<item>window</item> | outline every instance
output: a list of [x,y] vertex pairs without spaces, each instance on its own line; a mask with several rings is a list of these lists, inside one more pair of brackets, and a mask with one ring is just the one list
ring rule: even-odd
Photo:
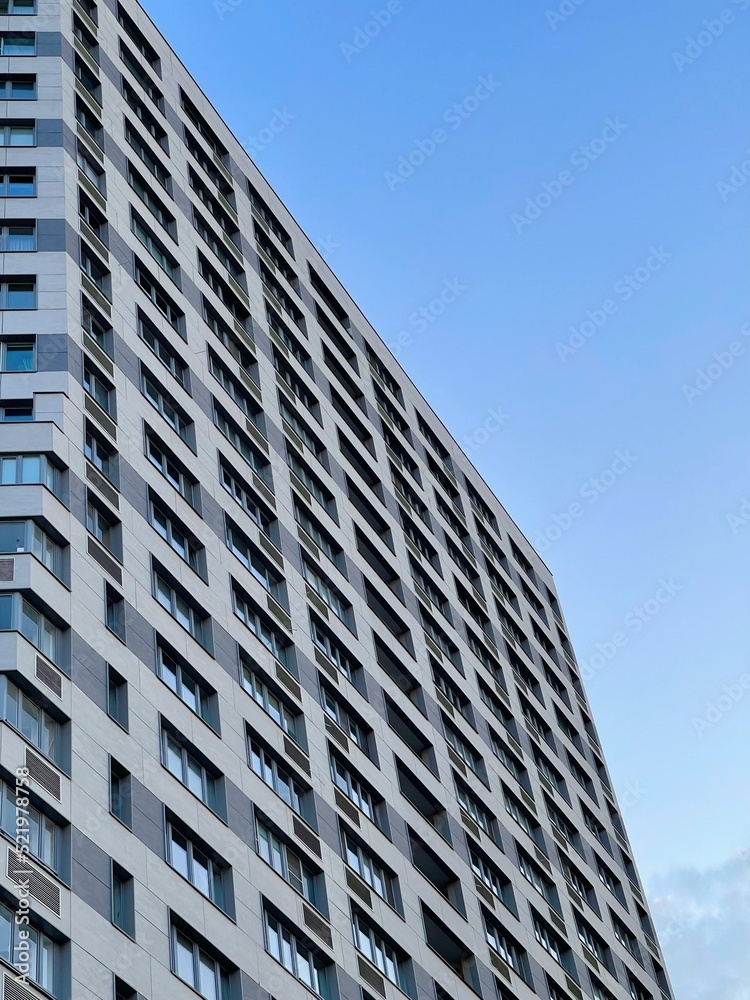
[[221,484],[227,492],[265,535],[273,540],[275,519],[258,499],[251,488],[229,465],[224,458],[220,455],[220,476]]
[[276,311],[266,301],[265,306],[268,323],[271,330],[282,343],[294,359],[305,371],[309,375],[313,378],[314,372],[311,356],[301,344],[298,339],[281,319]]
[[184,469],[182,465],[161,443],[153,434],[147,432],[146,441],[146,453],[149,460],[192,507],[196,508],[198,496],[198,484]]
[[318,873],[284,840],[277,836],[265,822],[256,817],[255,832],[257,854],[311,904],[317,908],[317,891]]
[[0,422],[7,422],[16,423],[29,422],[33,420],[33,400],[26,401],[20,400],[11,401],[7,400],[0,404]]
[[440,695],[474,727],[473,714],[469,699],[431,656],[430,661],[435,686]]
[[579,939],[586,948],[607,968],[611,971],[613,969],[610,949],[603,940],[590,926],[585,920],[576,913],[574,915]]
[[133,233],[142,244],[157,264],[178,287],[180,287],[180,268],[175,258],[166,248],[160,239],[141,220],[137,214],[131,210],[131,225]]
[[279,394],[279,410],[283,421],[302,442],[305,447],[320,461],[325,452],[325,448],[321,441],[310,431],[306,424],[299,416],[294,408],[287,402],[285,397]]
[[522,875],[547,902],[552,907],[559,912],[560,906],[558,895],[552,880],[548,878],[539,865],[516,843],[516,848],[518,859],[518,868]]
[[255,214],[264,221],[277,240],[292,257],[294,256],[291,238],[276,216],[251,182],[248,179],[247,184],[248,194]]
[[494,840],[495,836],[495,821],[490,812],[486,810],[479,800],[468,787],[456,779],[456,796],[460,806],[477,824],[484,833]]
[[353,612],[352,605],[324,574],[319,570],[303,555],[302,560],[302,574],[306,582],[324,603],[350,630],[354,630]]
[[[0,903],[0,957],[9,965],[16,966],[18,952],[29,953],[29,967],[28,976],[31,981],[52,995],[56,993],[56,982],[58,958],[56,945],[47,935],[32,925],[22,922],[8,906]],[[29,911],[24,911],[27,917]]]
[[63,656],[63,632],[41,612],[28,601],[17,594],[5,593],[0,596],[0,631],[20,631],[41,653],[60,666]]
[[[75,115],[78,122],[83,129],[98,147],[103,147],[104,132],[102,123],[100,119],[80,97],[76,94],[75,101]],[[33,131],[31,139],[21,142],[22,145],[34,145]]]
[[315,646],[337,670],[345,676],[349,681],[353,682],[359,669],[359,665],[342,645],[319,623],[317,619],[311,616],[311,636]]
[[250,437],[219,403],[213,396],[213,418],[215,426],[237,451],[255,473],[269,489],[273,490],[273,483],[270,468],[270,463],[255,445]]
[[114,402],[115,395],[114,388],[93,366],[87,359],[84,363],[83,380],[83,386],[85,390],[108,415],[113,416],[115,411]]
[[[135,89],[123,74],[120,81],[122,95],[130,108],[148,131],[151,136],[167,154],[169,146],[167,132],[140,97]],[[161,98],[159,94],[159,110],[161,110]],[[154,87],[155,93],[158,93]]]
[[306,463],[287,442],[287,463],[291,471],[303,487],[322,508],[335,520],[337,520],[335,500],[332,493],[310,469]]
[[446,632],[424,608],[421,603],[419,606],[421,622],[426,635],[435,643],[442,652],[459,671],[463,673],[460,655],[457,645],[451,640]]
[[623,887],[621,882],[601,860],[596,856],[596,868],[599,878],[602,883],[608,890],[614,896],[625,906],[626,905]]
[[209,850],[180,824],[175,826],[174,821],[169,821],[167,828],[167,859],[169,864],[201,893],[221,909],[226,910],[224,878],[227,865],[221,866],[212,858]]
[[531,786],[527,771],[521,760],[508,748],[503,740],[490,728],[490,733],[493,752],[497,758],[513,776],[527,793],[531,794]]
[[342,548],[295,496],[294,501],[294,514],[296,522],[302,530],[315,544],[318,548],[342,573],[345,568],[345,561]]
[[44,455],[25,454],[19,456],[7,455],[0,455],[0,485],[17,485],[40,484],[45,486],[58,496],[61,491],[61,473]]
[[118,21],[139,53],[154,70],[160,75],[160,60],[157,52],[121,4],[117,3],[117,15]]
[[102,504],[90,490],[87,491],[86,522],[87,530],[116,558],[121,561],[122,553],[121,530],[121,524],[103,503]]
[[173,925],[171,930],[172,944],[172,970],[176,975],[207,1000],[231,1000],[230,975],[226,968],[187,934]]
[[122,765],[110,757],[110,781],[109,785],[110,795],[110,812],[128,828],[132,828],[132,776]]
[[24,252],[36,250],[36,226],[34,221],[18,221],[0,223],[0,252]]
[[181,407],[177,405],[173,397],[165,391],[148,371],[142,366],[141,373],[143,394],[169,425],[182,439],[189,447],[193,447],[192,434],[192,421]]
[[175,516],[152,497],[149,506],[149,520],[152,526],[181,558],[197,573],[203,577],[204,572],[203,561],[203,546],[183,525]]
[[212,331],[255,385],[259,387],[259,378],[256,359],[251,349],[251,342],[248,337],[243,335],[242,339],[237,331],[231,329],[210,305],[206,297],[202,295],[202,310],[205,323]]
[[2,352],[1,359],[3,372],[31,372],[36,370],[36,345],[35,340],[6,340],[1,344]]
[[265,910],[264,919],[266,950],[274,958],[293,976],[315,993],[322,997],[329,997],[326,968],[321,959],[290,930],[269,912]]
[[286,604],[285,588],[284,579],[278,571],[274,569],[245,534],[226,517],[226,536],[227,546],[253,576],[273,598],[283,605]]
[[513,910],[515,905],[511,882],[485,854],[469,839],[468,843],[471,865],[474,875],[506,906]]
[[610,910],[610,914],[614,932],[616,938],[623,946],[637,961],[641,961],[640,951],[636,937],[618,917]]
[[91,71],[86,63],[85,63],[76,52],[74,59],[74,70],[76,77],[84,88],[98,105],[102,105],[101,84],[98,75]]
[[[57,872],[60,868],[61,830],[54,821],[30,802],[27,791],[20,798],[17,794],[15,785],[2,783],[0,787],[0,827],[10,840],[23,851],[27,849],[32,856]],[[24,805],[22,800],[26,800],[28,804]]]
[[389,942],[382,933],[367,921],[361,913],[356,910],[353,916],[353,930],[355,947],[389,980],[402,990],[407,986],[403,968],[404,961],[394,945]]
[[138,309],[138,334],[149,349],[183,388],[187,388],[188,368],[166,339],[143,313]]
[[286,733],[299,743],[302,735],[303,727],[301,715],[298,709],[294,708],[271,687],[258,668],[254,669],[248,662],[243,662],[241,682],[243,687],[254,700]]
[[36,193],[36,173],[34,168],[0,169],[0,197],[34,197]]
[[0,55],[5,56],[32,56],[36,55],[36,40],[33,32],[2,32],[0,35]]
[[83,145],[80,142],[77,147],[77,164],[81,172],[99,191],[103,193],[105,189],[105,173],[103,167],[88,153]]
[[251,737],[248,729],[248,745],[249,765],[256,775],[270,788],[296,813],[304,818],[304,801],[307,791],[268,751],[258,740]]
[[[169,234],[173,239],[176,235],[176,221],[174,215],[168,210],[160,199],[156,197],[130,163],[128,163],[128,181],[133,190],[152,215]],[[142,237],[136,232],[140,240]]]
[[371,754],[369,742],[370,729],[356,717],[352,709],[326,685],[321,684],[321,702],[325,712],[351,740],[351,741],[370,758]]
[[368,848],[342,825],[342,841],[344,852],[344,861],[352,870],[356,872],[371,889],[391,906],[395,905],[394,883],[395,879],[375,857]]
[[125,602],[123,597],[107,583],[105,590],[105,622],[108,629],[114,634],[124,643],[126,642]]
[[125,127],[125,136],[126,140],[146,168],[163,188],[169,193],[171,177],[167,170],[134,128],[126,118]]
[[6,680],[5,691],[5,721],[15,729],[30,743],[48,758],[56,762],[62,758],[61,726],[48,712],[37,704],[30,695],[23,691],[10,680]]
[[135,264],[135,279],[140,288],[152,302],[177,333],[185,339],[183,334],[184,314],[175,303],[162,289],[159,282],[152,277],[137,258]]
[[165,727],[162,731],[162,763],[182,784],[215,813],[219,813],[220,779],[216,774],[209,771],[207,767],[185,746],[170,732]]
[[11,554],[22,551],[30,552],[48,569],[56,576],[62,580],[64,567],[63,548],[46,533],[44,529],[31,520],[25,521],[8,521],[0,520],[0,554]]
[[652,994],[628,971],[626,970],[629,994],[633,1000],[653,1000]]
[[23,310],[36,309],[36,277],[16,277],[10,278],[6,277],[0,281],[0,310]]
[[568,859],[560,854],[560,858],[561,868],[565,879],[569,886],[578,896],[582,902],[592,906],[592,908],[596,907],[596,898],[593,887],[589,881],[568,861]]
[[125,45],[121,40],[120,45],[120,57],[123,63],[138,82],[152,102],[161,110],[163,105],[163,97],[162,93],[142,67],[139,61]]
[[534,935],[537,941],[552,958],[568,973],[575,973],[575,963],[570,949],[566,942],[541,918],[532,910]]
[[331,759],[331,773],[334,784],[367,818],[377,825],[379,820],[376,802],[372,792],[342,760],[332,754]]
[[36,0],[0,0],[0,14],[6,15],[29,14],[36,14]]
[[496,919],[483,909],[486,940],[490,946],[506,963],[514,971],[531,986],[531,981],[528,969],[528,963],[526,952],[508,933]]
[[108,663],[107,668],[107,713],[115,722],[127,731],[128,727],[128,687],[126,679]]
[[210,631],[209,616],[200,608],[190,600],[181,585],[174,583],[167,577],[166,572],[154,566],[153,573],[153,595],[166,611],[202,645],[207,649],[210,643]]
[[290,661],[289,648],[291,644],[289,640],[268,621],[265,614],[261,612],[249,596],[245,595],[235,583],[232,588],[234,613],[278,661],[288,668]]
[[446,741],[455,753],[482,782],[488,784],[484,761],[471,745],[466,741],[460,732],[443,717],[443,725]]
[[112,923],[131,937],[135,937],[134,877],[113,861],[112,866],[112,883],[111,887],[112,903]]
[[193,207],[193,223],[197,232],[206,245],[211,249],[220,262],[227,270],[235,280],[244,282],[245,276],[241,265],[234,254],[228,251],[222,238],[216,235],[212,228],[208,225],[197,210]]
[[[208,353],[209,367],[211,374],[243,412],[265,436],[262,417],[262,409],[255,400],[251,393],[245,389],[213,351],[209,349]],[[254,360],[250,363],[253,368],[258,369]],[[255,380],[257,383],[257,369],[255,375]]]
[[215,692],[209,689],[203,680],[198,678],[193,670],[185,665],[179,658],[171,653],[161,641],[157,645],[157,673],[160,678],[189,708],[212,728],[216,729],[218,720],[215,719]]
[[86,458],[111,482],[116,484],[117,476],[117,453],[113,446],[96,432],[87,424],[84,449]]
[[199,250],[198,254],[199,272],[208,285],[233,316],[238,323],[244,328],[248,322],[250,315],[242,300],[234,291],[228,282],[224,280],[203,254]]
[[508,813],[534,842],[540,850],[546,853],[546,847],[543,833],[541,827],[531,814],[505,786],[503,786],[505,805]]

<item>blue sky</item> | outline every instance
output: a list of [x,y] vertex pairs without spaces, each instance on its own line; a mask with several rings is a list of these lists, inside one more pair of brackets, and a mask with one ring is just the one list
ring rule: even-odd
[[746,944],[725,955],[726,970],[695,975],[693,962],[722,919],[722,939],[742,941],[737,889],[747,912],[750,835],[748,748],[750,701],[749,615],[750,482],[746,384],[750,375],[750,304],[747,293],[750,152],[746,129],[750,0],[628,1],[463,0],[382,0],[374,4],[339,0],[145,0],[149,12],[384,339],[398,349],[398,358],[554,571],[614,778],[641,869],[666,935],[671,969],[680,1000],[748,1000]]

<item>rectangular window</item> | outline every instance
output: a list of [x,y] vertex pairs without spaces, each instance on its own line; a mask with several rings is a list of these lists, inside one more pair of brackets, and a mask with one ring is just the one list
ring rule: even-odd
[[152,353],[183,388],[187,388],[188,374],[188,367],[153,323],[138,309],[138,333],[140,337]]
[[247,482],[237,474],[221,455],[220,458],[220,478],[221,484],[226,491],[250,518],[263,533],[273,541],[275,534],[275,518],[261,502]]
[[149,521],[153,527],[179,556],[185,562],[199,575],[203,575],[203,546],[173,514],[159,502],[151,497],[149,505]]
[[248,726],[248,758],[249,766],[258,777],[282,799],[293,811],[304,818],[305,808],[305,800],[308,790],[301,785],[291,774],[257,739],[252,737]]
[[54,762],[58,762],[62,758],[61,725],[47,711],[36,703],[30,695],[23,691],[9,679],[5,688],[5,721],[15,729],[30,743],[43,754]]
[[146,454],[149,460],[159,471],[162,475],[192,507],[196,508],[199,494],[198,482],[190,476],[179,461],[172,454],[150,431],[146,437]]
[[379,826],[379,819],[376,799],[373,793],[351,769],[339,758],[332,755],[330,763],[332,780],[337,788],[370,820]]
[[114,759],[110,757],[110,780],[109,784],[110,798],[110,812],[128,828],[132,828],[132,776],[125,768]]
[[322,508],[336,521],[337,519],[335,499],[333,494],[322,482],[316,474],[312,472],[307,464],[287,442],[286,448],[287,452],[287,463],[291,471],[297,478],[303,487]]
[[[18,919],[21,913],[16,913],[4,904],[0,904],[0,957],[9,965],[16,966],[19,952],[29,953],[29,966],[28,977],[35,984],[52,995],[57,994],[56,983],[60,957],[56,944],[45,934],[32,924],[25,923]],[[29,911],[23,911],[27,919]]]
[[4,372],[34,372],[37,366],[36,357],[36,338],[26,338],[24,339],[3,340],[0,344],[0,369]]
[[137,284],[177,333],[186,340],[183,331],[185,318],[184,313],[169,296],[163,290],[159,282],[151,276],[137,258],[135,264],[135,279]]
[[162,732],[162,762],[169,772],[211,810],[219,815],[221,778],[214,772],[209,770],[186,745],[182,744],[171,732],[164,728]]
[[528,968],[528,960],[524,949],[508,933],[500,923],[486,911],[483,911],[485,925],[486,939],[491,948],[503,959],[510,968],[526,982],[531,986],[531,980]]
[[342,843],[344,851],[344,861],[373,891],[391,906],[395,906],[395,894],[394,890],[395,878],[361,841],[342,826]]
[[237,584],[233,584],[232,590],[234,613],[279,662],[288,667],[290,660],[290,640],[274,627],[248,595],[241,591]]
[[189,416],[176,402],[173,396],[165,390],[161,386],[154,377],[145,367],[141,366],[141,385],[142,393],[168,424],[182,439],[189,447],[193,447],[192,435],[193,423]]
[[180,284],[180,269],[177,260],[167,249],[163,243],[139,217],[136,213],[131,210],[131,227],[134,234],[151,256],[159,267],[179,288]]
[[296,742],[300,742],[303,731],[303,722],[301,712],[289,702],[286,698],[281,696],[257,666],[253,666],[243,658],[241,682],[244,689],[273,721]]
[[135,937],[134,878],[114,861],[112,867],[112,885],[111,889],[112,901],[112,923],[130,937]]
[[2,32],[0,35],[0,55],[5,56],[36,56],[36,38],[34,32]]
[[34,221],[17,220],[0,223],[0,252],[27,252],[36,250],[36,225]]
[[173,924],[171,929],[172,957],[172,971],[189,986],[207,1000],[230,1000],[232,994],[230,976],[228,969],[185,932],[179,929]]
[[0,170],[0,197],[34,197],[36,193],[36,172],[34,168],[9,168]]
[[196,672],[177,656],[171,653],[161,641],[157,643],[157,673],[160,678],[190,709],[212,728],[216,729],[215,709],[216,695]]
[[270,825],[263,821],[256,815],[255,833],[256,849],[259,856],[312,905],[318,908],[317,899],[318,895],[317,886],[319,875],[289,844],[272,830]]
[[228,866],[218,864],[207,847],[183,826],[170,820],[167,826],[167,862],[203,895],[220,908],[226,911],[225,888],[225,875]]
[[128,726],[128,687],[126,679],[108,663],[107,668],[107,714],[127,732]]
[[321,959],[275,916],[264,910],[264,920],[266,951],[293,976],[320,997],[327,998],[329,994],[326,968]]
[[118,3],[117,8],[117,15],[118,21],[139,53],[156,73],[160,75],[160,60],[157,52],[122,5]]
[[[23,851],[27,849],[32,856],[53,870],[58,871],[61,863],[61,842],[62,830],[51,818],[30,803],[25,806],[18,802],[15,785],[0,783],[0,828],[15,845]],[[29,797],[24,793],[24,799]]]
[[348,651],[336,639],[315,617],[311,616],[311,634],[314,645],[339,672],[352,683],[360,667]]
[[0,281],[0,310],[29,310],[37,308],[37,300],[36,277],[7,277]]
[[123,596],[107,583],[105,586],[105,621],[106,627],[124,643],[126,642],[125,603]]
[[307,584],[342,623],[353,632],[354,626],[353,609],[351,604],[331,581],[307,559],[303,555],[302,562],[302,574]]
[[190,600],[182,586],[172,582],[165,572],[153,566],[153,595],[166,611],[206,649],[210,642],[210,627],[208,614],[201,608]]
[[[137,172],[129,162],[128,164],[128,182],[133,190],[152,215],[174,240],[176,236],[176,221],[174,215],[167,209],[162,201],[153,193],[148,185]],[[136,232],[139,239],[149,248],[140,235]],[[167,259],[174,261],[170,254]]]
[[213,405],[213,418],[215,426],[237,451],[254,472],[270,490],[273,490],[273,482],[269,461],[256,446],[248,433],[230,416],[228,412],[218,401],[216,397],[212,397]]

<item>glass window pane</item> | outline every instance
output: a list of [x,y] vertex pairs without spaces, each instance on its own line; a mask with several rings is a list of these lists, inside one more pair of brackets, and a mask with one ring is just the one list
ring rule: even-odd
[[193,946],[191,941],[182,934],[177,933],[175,937],[175,970],[177,975],[190,985],[194,985],[194,979],[195,977],[193,959]]

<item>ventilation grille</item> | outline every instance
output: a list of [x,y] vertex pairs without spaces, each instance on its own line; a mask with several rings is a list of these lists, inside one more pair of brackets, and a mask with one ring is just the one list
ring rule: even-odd
[[299,685],[291,676],[286,669],[282,667],[279,663],[276,663],[276,674],[277,678],[295,697],[299,702],[301,699],[301,689]]
[[284,747],[286,756],[298,766],[309,777],[311,773],[309,760],[302,750],[286,737],[284,737]]
[[566,981],[567,987],[570,993],[579,1000],[583,1000],[583,993],[579,987],[571,977],[566,974]]
[[494,894],[486,887],[482,881],[475,877],[475,887],[477,892],[485,902],[494,908]]
[[3,994],[4,1000],[36,1000],[35,995],[10,976],[6,975],[4,978],[4,987]]
[[86,464],[86,478],[102,495],[115,508],[119,510],[119,497],[117,492],[113,486],[106,480],[104,476],[89,463]]
[[304,924],[331,949],[333,945],[331,927],[321,916],[307,906],[303,904]]
[[502,958],[490,949],[490,958],[493,966],[498,971],[510,982],[512,979],[509,967],[507,965]]
[[348,887],[364,902],[370,907],[372,907],[372,896],[370,890],[360,878],[347,868],[345,872],[346,880]]
[[89,537],[88,542],[88,553],[118,584],[122,585],[122,571],[118,564],[93,538]]
[[63,686],[62,676],[42,658],[37,657],[35,670],[36,676],[41,682],[59,698],[62,698]]
[[295,836],[319,857],[322,857],[320,842],[317,836],[310,830],[295,816],[293,819],[293,827]]
[[326,716],[325,721],[325,727],[328,734],[348,753],[349,749],[348,740],[346,736],[336,724]]
[[361,958],[358,955],[358,969],[360,977],[372,988],[376,990],[382,997],[386,997],[385,983],[382,977],[370,966]]
[[469,817],[463,810],[461,813],[461,818],[464,825],[472,834],[476,839],[481,841],[481,833],[479,828],[475,821]]
[[15,578],[15,559],[11,558],[0,558],[0,582],[13,582]]
[[467,769],[464,763],[450,745],[448,748],[448,754],[452,764],[462,775],[467,776]]
[[23,882],[28,885],[28,892],[30,896],[48,908],[56,915],[60,915],[61,896],[59,887],[49,878],[39,872],[28,863],[23,856],[10,849],[9,848],[7,860],[7,877],[17,884]]
[[335,788],[335,799],[338,809],[359,827],[361,825],[360,820],[359,812],[339,790]]
[[59,801],[61,800],[61,779],[59,774],[48,764],[34,753],[27,749],[26,752],[25,765],[29,772],[29,776],[51,795]]
[[338,674],[335,668],[320,651],[316,649],[315,656],[316,661],[321,668],[337,683],[339,682]]

